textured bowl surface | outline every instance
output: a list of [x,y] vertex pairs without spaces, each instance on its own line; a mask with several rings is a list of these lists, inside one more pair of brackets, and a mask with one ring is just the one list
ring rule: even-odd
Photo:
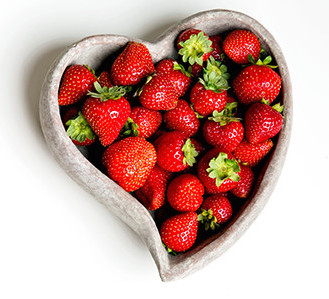
[[[195,14],[172,26],[153,43],[124,36],[112,35],[100,35],[88,37],[74,44],[64,51],[53,64],[45,79],[40,98],[40,119],[45,138],[55,158],[70,176],[86,190],[132,228],[141,237],[148,247],[157,266],[162,280],[167,281],[181,278],[200,269],[226,251],[246,230],[260,213],[268,200],[273,190],[281,172],[289,142],[292,122],[292,99],[290,77],[284,57],[279,46],[271,34],[258,22],[252,18],[239,12],[224,10],[212,10]],[[58,91],[62,75],[68,66],[74,64],[86,64],[95,69],[101,66],[112,53],[119,50],[130,40],[142,42],[148,47],[155,63],[163,58],[174,57],[176,52],[174,42],[180,32],[188,28],[195,28],[200,29],[211,35],[227,31],[236,28],[244,28],[252,31],[259,37],[263,47],[270,52],[278,65],[280,74],[282,78],[282,101],[284,105],[284,122],[283,127],[278,137],[275,149],[272,153],[252,196],[226,228],[208,239],[203,241],[189,251],[175,256],[168,255],[162,244],[158,230],[150,212],[145,209],[133,196],[126,192],[87,160],[84,156],[69,139],[62,124],[58,102]]]

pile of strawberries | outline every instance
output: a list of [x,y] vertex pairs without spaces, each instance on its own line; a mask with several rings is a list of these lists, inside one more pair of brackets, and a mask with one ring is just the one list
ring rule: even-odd
[[89,152],[88,159],[97,167],[128,192],[132,193],[147,209],[153,212],[163,243],[169,252],[183,252],[191,248],[197,240],[228,225],[244,204],[251,196],[261,172],[268,159],[268,154],[274,146],[283,121],[280,99],[281,77],[271,64],[271,56],[266,56],[256,35],[248,30],[237,29],[218,35],[209,36],[199,29],[186,29],[176,39],[177,56],[164,59],[154,65],[150,52],[144,44],[130,41],[119,53],[111,54],[106,63],[99,68],[98,75],[86,65],[72,65],[67,68],[62,78],[58,97],[62,119],[68,135],[74,144],[87,147]]

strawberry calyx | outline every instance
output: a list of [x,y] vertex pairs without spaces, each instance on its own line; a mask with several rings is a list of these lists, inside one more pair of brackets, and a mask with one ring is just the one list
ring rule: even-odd
[[213,213],[212,209],[204,210],[206,209],[201,209],[201,212],[198,216],[197,220],[202,224],[204,224],[204,227],[207,232],[209,229],[214,230],[220,226],[216,217]]
[[79,142],[84,142],[87,138],[92,141],[95,137],[95,135],[90,126],[86,120],[81,112],[79,112],[77,117],[69,120],[65,123],[67,127],[68,125],[67,132],[68,136],[73,140],[75,140]]
[[225,107],[222,111],[218,112],[217,110],[214,110],[211,117],[208,117],[208,119],[218,123],[222,126],[223,126],[233,121],[238,122],[242,119],[240,118],[232,116],[236,113],[237,103],[238,102],[230,102],[232,103],[227,103]]
[[[284,105],[282,105],[279,103],[276,104],[272,106],[269,106],[273,109],[280,113],[282,113],[284,108]],[[269,101],[264,99],[264,97],[261,101],[261,103],[268,105],[270,105]]]
[[198,153],[195,148],[189,137],[184,144],[182,148],[182,151],[184,155],[183,162],[184,167],[187,163],[190,167],[191,166],[196,163],[196,159],[195,159],[198,155]]
[[203,55],[212,51],[212,42],[207,35],[205,35],[202,31],[197,34],[193,34],[185,41],[178,44],[183,48],[181,48],[178,53],[183,56],[182,57],[183,62],[188,62],[192,66],[195,62],[196,63],[202,66],[203,64]]
[[203,78],[199,78],[199,82],[208,90],[211,90],[218,93],[229,89],[228,81],[227,80],[229,79],[230,75],[227,71],[227,67],[220,61],[216,61],[211,55],[207,61],[207,65],[203,70]]
[[240,180],[240,176],[238,174],[240,171],[240,167],[238,163],[235,159],[229,159],[227,154],[222,152],[221,151],[217,157],[210,160],[209,164],[209,168],[205,169],[209,174],[210,179],[211,178],[216,179],[216,186],[219,187],[225,180],[230,179],[235,182],[237,182]]
[[168,247],[163,241],[162,243],[164,247],[168,253],[174,256],[177,256],[177,252]]
[[88,95],[95,98],[99,98],[102,102],[104,102],[110,99],[115,100],[119,99],[124,96],[127,92],[131,91],[131,87],[129,86],[114,86],[109,88],[106,86],[102,87],[99,82],[95,82],[94,85],[96,92],[92,92],[90,91],[89,90]]
[[193,76],[192,75],[191,72],[191,67],[189,66],[187,71],[185,68],[182,64],[180,64],[176,61],[174,61],[173,64],[173,70],[177,70],[181,72],[185,75],[189,77]]
[[120,136],[128,136],[132,135],[136,137],[139,135],[138,126],[139,128],[138,124],[135,123],[132,118],[128,117],[128,118],[125,124],[121,130],[120,132]]
[[252,64],[260,66],[266,66],[270,68],[276,68],[279,66],[275,65],[270,65],[270,64],[272,61],[272,57],[270,56],[269,55],[264,58],[264,60],[261,60],[260,57],[257,61],[251,56],[253,55],[249,54],[248,57],[249,62]]

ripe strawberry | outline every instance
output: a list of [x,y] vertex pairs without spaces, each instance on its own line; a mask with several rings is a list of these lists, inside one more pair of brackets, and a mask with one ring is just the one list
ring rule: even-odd
[[112,144],[105,150],[102,157],[102,161],[107,170],[109,177],[120,185],[124,189],[128,192],[131,192],[136,190],[143,186],[155,164],[157,159],[156,152],[152,144],[147,141],[143,138],[137,137],[129,137]]
[[241,169],[240,176],[241,178],[238,183],[237,186],[230,190],[231,193],[236,196],[240,198],[247,198],[251,192],[254,180],[254,176],[253,172],[250,167],[242,165],[240,165]]
[[259,57],[261,49],[261,45],[256,35],[250,31],[246,30],[237,29],[229,33],[223,42],[223,49],[226,55],[237,64],[246,64],[250,61],[248,58],[250,54],[256,61]]
[[87,66],[81,65],[72,65],[65,71],[62,80],[59,90],[58,101],[59,105],[69,105],[74,104],[81,100],[82,98],[86,96],[89,90],[92,90],[97,79],[93,72]]
[[150,52],[149,51],[146,46],[140,43],[130,41],[126,46],[121,54],[117,57],[112,66],[111,71],[111,80],[114,85],[135,85],[139,83],[143,78],[153,73],[155,69]]
[[207,193],[211,194],[215,194],[228,191],[233,188],[237,185],[240,178],[240,166],[232,154],[220,148],[214,148],[209,151],[203,156],[198,164],[197,172],[199,178],[205,187]]
[[113,87],[113,85],[111,81],[110,74],[108,71],[105,71],[101,72],[101,73],[98,78],[99,84],[100,82],[101,87],[105,87],[104,86],[108,88]]
[[143,87],[139,97],[141,104],[146,108],[153,110],[169,110],[175,108],[179,99],[175,89],[172,83],[171,83],[166,75],[154,75]]
[[182,56],[183,62],[187,62],[191,65],[198,64],[202,66],[204,61],[208,59],[211,53],[212,49],[212,43],[207,34],[200,30],[196,29],[185,29],[179,36],[177,42],[178,54]]
[[239,118],[233,117],[233,113],[236,108],[237,104],[236,102],[227,104],[225,109],[220,112],[214,111],[213,116],[208,118],[204,124],[203,129],[203,134],[205,141],[211,145],[215,146],[219,146],[224,149],[230,152],[234,151],[234,150],[242,140],[244,135],[244,128]]
[[196,162],[196,158],[199,154],[196,149],[192,141],[197,142],[194,140],[189,138],[181,132],[177,131],[172,131],[163,134],[155,140],[154,145],[156,149],[158,158],[157,163],[160,167],[168,171],[173,172],[178,172],[188,168],[189,166],[193,166]]
[[191,74],[185,70],[183,66],[173,59],[165,59],[161,61],[156,65],[156,73],[159,75],[166,75],[171,83],[172,83],[177,93],[178,97],[180,97],[184,95],[188,88],[191,82]]
[[152,110],[139,106],[133,107],[126,123],[122,129],[121,134],[125,136],[133,135],[145,138],[148,138],[154,134],[158,129],[162,121],[162,116],[160,112]]
[[165,201],[165,195],[167,187],[168,182],[173,174],[166,171],[159,167],[160,166],[155,165],[145,183],[142,187],[135,191],[135,195],[142,203],[147,209],[152,211],[158,209],[164,205]]
[[252,65],[243,69],[237,76],[233,81],[233,89],[239,101],[244,104],[249,104],[255,102],[259,102],[264,99],[269,102],[269,104],[273,102],[279,94],[281,86],[281,79],[279,75],[272,69],[266,65]]
[[255,144],[266,140],[273,137],[279,133],[282,127],[283,119],[281,113],[283,110],[283,106],[277,104],[272,107],[264,103],[255,103],[250,106],[246,112],[245,117],[245,124],[246,138],[250,143]]
[[227,197],[219,194],[218,194],[207,197],[203,202],[201,208],[202,212],[198,216],[198,221],[205,225],[205,231],[209,230],[209,228],[213,230],[221,224],[227,222],[231,217],[233,213],[232,207],[230,202]]
[[223,61],[223,52],[220,45],[222,41],[222,37],[219,35],[213,35],[208,38],[212,41],[212,47],[213,49],[211,53],[211,57],[212,55],[216,61],[217,60]]
[[203,200],[204,188],[201,182],[196,176],[192,174],[187,173],[181,175],[177,177],[171,181],[168,187],[167,194],[167,198],[170,205],[176,210],[181,212],[196,211],[200,206]]
[[197,236],[198,224],[198,217],[197,213],[193,212],[186,212],[171,217],[166,220],[162,225],[160,231],[160,235],[163,242],[168,249],[168,251],[181,252],[185,251],[191,248],[195,242]]
[[173,109],[165,112],[163,116],[164,121],[167,127],[171,130],[175,130],[179,131],[183,133],[189,137],[194,135],[198,131],[200,123],[194,111],[190,107],[188,103],[184,100],[179,100],[177,106]]
[[89,93],[90,97],[85,102],[82,109],[83,115],[95,133],[99,138],[100,141],[103,146],[108,146],[117,138],[121,129],[126,122],[131,110],[130,104],[123,96],[125,93],[125,89],[117,86],[110,88],[105,87],[101,88],[100,84],[96,81],[95,86],[97,93]]
[[247,166],[252,167],[256,166],[269,152],[273,146],[273,143],[271,139],[266,140],[262,142],[256,144],[252,144],[248,142],[248,141],[244,139],[237,147],[234,151],[233,154],[238,161],[242,164]]

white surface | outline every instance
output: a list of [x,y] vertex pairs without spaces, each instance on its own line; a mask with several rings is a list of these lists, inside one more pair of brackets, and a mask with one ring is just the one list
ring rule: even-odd
[[[329,197],[328,190],[329,147],[328,120],[328,77],[329,28],[328,24],[329,2],[325,1],[221,1],[132,1],[52,1],[12,1],[0,10],[1,50],[2,71],[0,80],[2,93],[0,116],[2,132],[0,142],[1,155],[0,240],[0,298],[112,298],[117,291],[126,297],[140,295],[146,298],[167,298],[171,295],[196,298],[214,290],[214,295],[223,298],[328,298],[328,269],[329,265],[328,224]],[[226,253],[204,269],[182,280],[168,283],[161,282],[155,265],[146,247],[131,230],[73,182],[51,157],[40,129],[38,115],[38,98],[43,79],[51,63],[65,47],[88,35],[110,33],[133,36],[151,41],[173,23],[194,13],[214,8],[234,9],[254,17],[270,31],[281,46],[290,69],[294,93],[294,129],[287,160],[277,187],[264,211],[243,237]]]

